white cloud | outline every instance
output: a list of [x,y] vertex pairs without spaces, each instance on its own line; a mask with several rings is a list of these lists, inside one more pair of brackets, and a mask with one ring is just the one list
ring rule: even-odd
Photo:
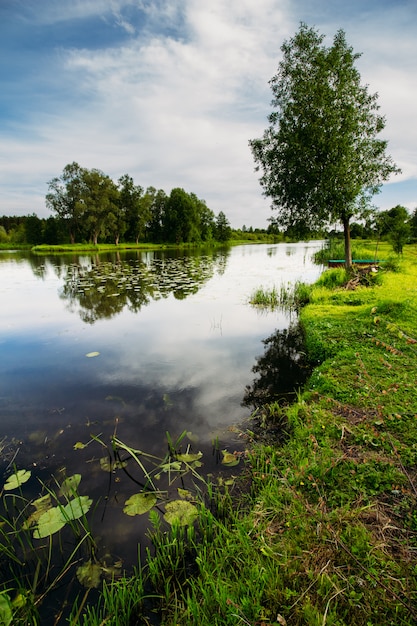
[[[268,81],[276,71],[282,42],[294,33],[304,12],[285,0],[211,0],[208,4],[195,0],[148,1],[144,0],[91,1],[70,3],[52,2],[41,3],[39,20],[57,21],[96,15],[110,15],[130,36],[123,44],[106,48],[61,50],[54,73],[48,73],[72,95],[65,103],[55,96],[45,101],[43,109],[31,111],[26,132],[4,140],[2,162],[3,212],[26,212],[30,209],[45,215],[44,200],[47,181],[60,173],[65,165],[74,160],[86,167],[96,167],[116,178],[127,171],[138,184],[159,186],[168,192],[177,185],[204,198],[215,212],[223,210],[235,226],[248,225],[263,226],[270,215],[269,202],[262,196],[247,140],[261,135],[267,123],[271,97]],[[371,91],[379,91],[381,112],[387,116],[386,135],[393,158],[403,169],[403,179],[417,176],[415,147],[417,142],[414,108],[417,85],[414,69],[415,45],[409,30],[401,37],[396,29],[405,22],[402,14],[391,24],[381,10],[376,27],[371,29],[374,14],[358,24],[351,40],[350,20],[334,25],[331,12],[319,29],[332,37],[339,26],[344,28],[355,51],[363,51],[360,70]],[[125,10],[134,7],[143,11],[147,21],[139,33]],[[23,119],[19,127],[26,129]]]

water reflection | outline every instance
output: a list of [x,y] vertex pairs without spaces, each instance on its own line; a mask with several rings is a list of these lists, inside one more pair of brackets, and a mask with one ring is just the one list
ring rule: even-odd
[[294,324],[285,329],[276,331],[269,337],[263,341],[265,348],[265,353],[257,358],[257,363],[251,370],[259,376],[247,387],[243,402],[245,406],[256,408],[266,403],[293,399],[295,393],[306,380],[310,370],[303,350],[304,340],[302,329],[298,324]]
[[[77,311],[84,322],[91,324],[102,318],[110,318],[118,314],[126,307],[133,312],[137,312],[151,301],[166,298],[171,294],[178,300],[184,299],[188,296],[197,292],[215,273],[223,274],[227,256],[226,250],[209,255],[173,257],[165,255],[161,257],[148,253],[138,260],[117,258],[117,263],[113,260],[104,260],[98,255],[90,259],[67,265],[64,271],[64,283],[60,291],[60,297],[67,301],[71,311]],[[39,277],[42,265],[33,270]]]

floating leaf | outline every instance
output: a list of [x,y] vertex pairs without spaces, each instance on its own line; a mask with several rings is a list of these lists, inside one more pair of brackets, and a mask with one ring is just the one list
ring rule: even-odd
[[121,469],[127,466],[127,462],[125,461],[112,461],[107,457],[103,457],[101,458],[100,459],[100,466],[103,471],[111,472],[115,470],[116,469]]
[[67,521],[75,520],[80,518],[88,512],[91,507],[92,503],[92,499],[87,496],[78,496],[69,502],[63,508],[63,512],[65,517]]
[[177,489],[179,497],[184,500],[192,500],[193,498],[193,497],[192,493],[188,490],[180,488]]
[[73,447],[74,450],[83,449],[88,445],[81,442],[76,442]]
[[85,355],[88,358],[96,357],[100,355],[100,352],[96,351],[92,351],[94,352],[90,352]]
[[84,587],[91,588],[98,588],[100,584],[102,570],[101,566],[90,561],[89,561],[78,567],[76,571],[76,575],[78,580]]
[[34,539],[40,539],[51,535],[59,531],[65,526],[66,520],[63,516],[62,511],[60,507],[53,507],[45,512],[39,517],[37,527],[34,531],[33,535]]
[[51,504],[51,496],[49,493],[44,496],[39,498],[36,500],[32,502],[32,504],[36,509],[38,511],[44,511],[50,508]]
[[170,462],[163,464],[160,465],[160,469],[164,472],[181,471],[181,462],[177,461],[172,461],[174,462]]
[[74,474],[74,475],[66,478],[61,485],[60,491],[60,495],[67,496],[74,494],[79,486],[81,479],[81,474]]
[[4,591],[0,593],[0,624],[3,626],[8,626],[12,623],[13,617],[13,613],[12,611],[10,598],[8,594]]
[[153,493],[139,493],[132,496],[125,502],[125,506],[123,512],[130,516],[139,515],[143,514],[150,510],[157,502],[157,496]]
[[17,488],[28,481],[31,475],[31,470],[18,470],[15,474],[11,475],[7,480],[4,486],[4,490],[12,490]]
[[164,515],[165,520],[171,525],[176,524],[183,526],[191,525],[198,516],[198,510],[196,506],[185,500],[177,500],[166,504],[166,511]]
[[222,451],[223,457],[221,463],[226,466],[228,467],[232,467],[238,465],[240,459],[233,454],[227,451],[228,450],[224,450]]
[[198,461],[203,455],[202,451],[194,454],[190,453],[178,454],[176,456],[177,460],[187,463],[192,463],[190,462]]
[[27,518],[23,524],[23,528],[27,529],[37,523],[41,515],[46,511],[51,508],[51,498],[50,494],[46,494],[46,495],[36,500],[32,503],[36,510]]

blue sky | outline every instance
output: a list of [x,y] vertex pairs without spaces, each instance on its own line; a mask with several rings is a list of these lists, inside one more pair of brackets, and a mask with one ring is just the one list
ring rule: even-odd
[[225,211],[233,227],[250,226],[265,227],[271,214],[268,200],[263,198],[247,140],[262,136],[270,109],[271,94],[268,82],[278,67],[281,43],[293,35],[302,21],[320,30],[329,45],[337,29],[345,29],[348,43],[362,55],[357,64],[364,84],[379,95],[379,104],[387,122],[382,136],[389,141],[388,151],[403,173],[393,178],[374,199],[375,205],[386,210],[399,203],[412,210],[417,207],[417,37],[417,3],[413,0],[169,0],[0,0],[0,214],[50,214],[44,205],[48,181],[61,174],[65,165],[74,161],[87,168],[99,168],[115,180],[127,172],[139,185],[163,188],[168,193],[178,185],[204,199],[214,212]]

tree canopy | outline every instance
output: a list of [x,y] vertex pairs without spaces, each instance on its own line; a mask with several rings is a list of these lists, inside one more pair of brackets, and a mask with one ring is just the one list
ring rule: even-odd
[[272,103],[273,111],[268,117],[269,125],[260,139],[250,140],[257,171],[262,170],[260,181],[265,195],[272,199],[272,208],[278,211],[277,223],[284,228],[294,228],[299,230],[300,226],[316,229],[338,221],[344,226],[346,267],[351,266],[350,221],[354,216],[358,217],[369,204],[370,199],[391,174],[400,171],[386,153],[387,141],[377,137],[385,126],[385,119],[378,113],[377,94],[369,94],[367,85],[362,85],[360,74],[354,64],[359,57],[347,43],[343,29],[337,32],[330,47],[324,46],[324,36],[302,23],[294,37],[281,46],[283,55],[276,74],[270,81],[273,97]]
[[[154,242],[191,243],[208,242],[217,239],[223,242],[232,235],[230,226],[225,215],[221,212],[217,218],[212,210],[208,208],[204,200],[199,199],[196,195],[179,188],[173,189],[169,196],[163,191],[150,186],[144,191],[143,187],[135,184],[131,176],[124,174],[116,183],[108,176],[99,170],[82,168],[74,161],[65,167],[60,177],[53,178],[48,184],[48,192],[46,196],[46,204],[56,215],[60,222],[65,225],[72,243],[78,240],[88,240],[96,244],[99,238],[105,241],[112,239],[117,245],[122,238],[138,243],[139,239]],[[37,223],[29,223],[35,240],[35,229]],[[51,224],[49,236],[52,236]],[[219,230],[219,219],[222,226]]]

